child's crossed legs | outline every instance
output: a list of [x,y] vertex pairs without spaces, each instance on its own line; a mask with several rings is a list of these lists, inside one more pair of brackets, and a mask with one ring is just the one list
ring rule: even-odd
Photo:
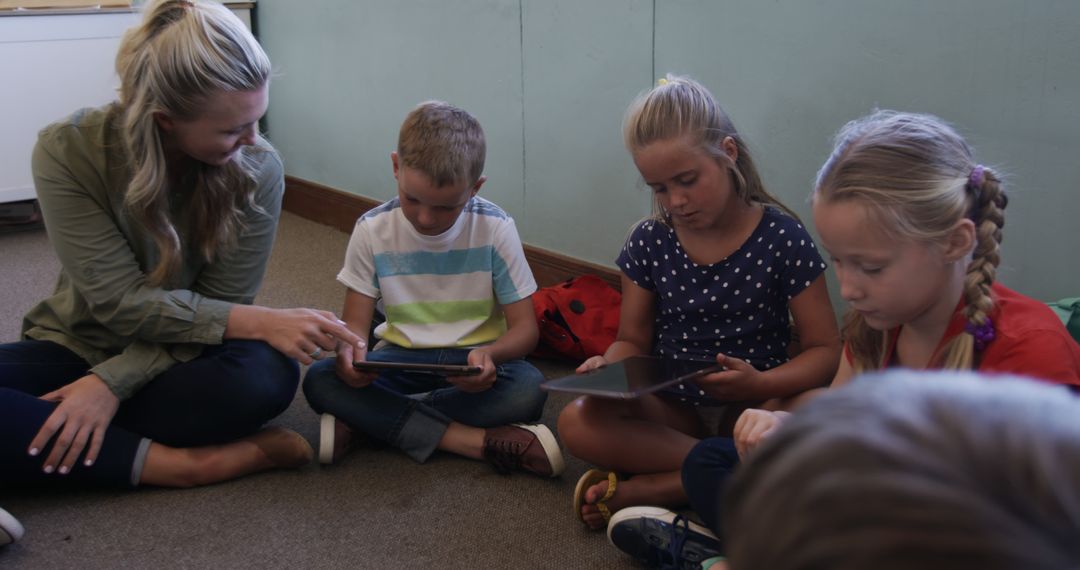
[[[618,484],[616,493],[606,501],[609,512],[613,513],[622,508],[638,505],[680,506],[688,502],[681,480],[681,469],[683,461],[697,442],[707,435],[705,425],[691,406],[653,395],[648,395],[634,400],[617,400],[585,396],[578,399],[564,409],[559,418],[558,427],[561,439],[570,453],[586,461],[615,472],[631,474],[632,478]],[[603,528],[607,521],[595,504],[606,494],[609,483],[605,480],[586,489],[580,516],[593,529]]]

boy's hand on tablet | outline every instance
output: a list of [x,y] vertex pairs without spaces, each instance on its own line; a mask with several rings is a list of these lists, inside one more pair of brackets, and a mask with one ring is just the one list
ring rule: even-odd
[[496,380],[496,372],[494,363],[489,354],[482,349],[475,349],[469,352],[467,359],[467,365],[481,367],[481,372],[475,375],[461,376],[447,376],[446,380],[464,392],[481,392],[490,388]]
[[357,370],[353,367],[353,362],[358,362],[366,360],[367,347],[365,342],[361,339],[355,345],[340,341],[336,349],[336,358],[335,369],[338,376],[348,385],[354,387],[364,387],[370,385],[377,377],[377,372],[364,372]]

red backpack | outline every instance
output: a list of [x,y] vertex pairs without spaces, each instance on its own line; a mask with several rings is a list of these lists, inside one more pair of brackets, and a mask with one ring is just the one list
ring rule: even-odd
[[562,358],[580,362],[593,355],[602,355],[614,341],[618,330],[621,294],[600,278],[592,275],[582,275],[553,286],[541,288],[532,297],[535,312],[540,332],[540,341],[531,356],[542,358]]

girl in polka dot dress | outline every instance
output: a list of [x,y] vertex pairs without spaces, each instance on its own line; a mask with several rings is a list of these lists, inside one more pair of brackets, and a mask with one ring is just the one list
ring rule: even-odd
[[[622,272],[622,307],[618,338],[603,356],[590,358],[577,369],[581,372],[637,354],[650,354],[666,358],[717,361],[727,369],[654,395],[628,401],[590,397],[579,398],[562,410],[558,426],[563,443],[572,454],[609,471],[589,470],[577,484],[574,511],[590,528],[602,528],[615,510],[632,505],[680,505],[686,502],[679,471],[684,458],[699,440],[717,431],[713,414],[700,412],[728,402],[763,402],[787,397],[826,384],[836,370],[840,350],[839,335],[824,279],[825,266],[808,233],[796,217],[765,191],[745,144],[710,92],[692,79],[669,76],[631,105],[625,124],[625,142],[640,173],[653,192],[655,214],[633,228],[616,263]],[[789,357],[790,317],[802,347],[797,356]]]

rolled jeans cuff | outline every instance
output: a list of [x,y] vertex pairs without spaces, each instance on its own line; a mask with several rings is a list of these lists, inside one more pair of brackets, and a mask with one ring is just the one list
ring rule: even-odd
[[131,474],[131,486],[138,486],[141,479],[141,474],[144,468],[150,446],[152,442],[147,438],[142,438],[138,445],[132,465]]
[[436,410],[417,401],[411,401],[410,409],[404,416],[402,426],[397,436],[395,445],[418,463],[423,463],[433,454],[452,420],[447,416]]

